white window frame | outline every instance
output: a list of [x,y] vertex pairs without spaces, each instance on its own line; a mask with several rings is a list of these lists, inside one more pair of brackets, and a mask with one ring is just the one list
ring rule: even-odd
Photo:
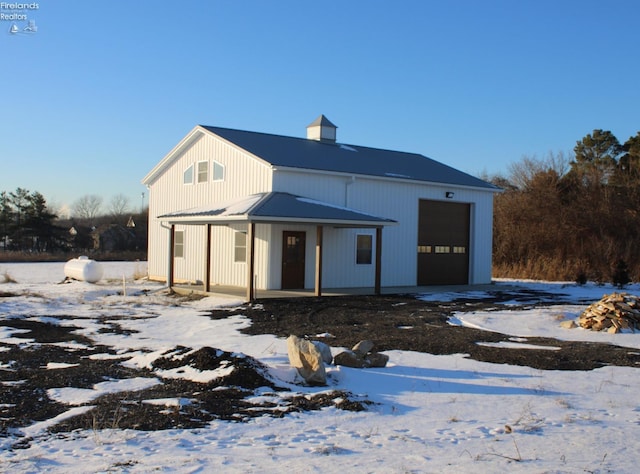
[[[199,185],[201,183],[205,183],[208,181],[209,167],[209,162],[207,161],[199,161],[198,163],[197,161],[196,177],[196,181]],[[200,168],[204,167],[204,169]]]
[[[234,263],[246,263],[247,259],[247,231],[235,231],[234,236],[234,248],[233,259]],[[239,258],[239,253],[242,249],[242,258]],[[239,236],[243,237],[239,243]]]
[[174,254],[174,258],[184,258],[185,244],[185,230],[176,230],[174,233],[174,248],[173,250]]
[[[184,170],[183,175],[183,184],[186,185],[192,185],[194,181],[194,166],[193,164]],[[190,180],[187,180],[187,176],[189,176]]]
[[[217,182],[219,182],[224,181],[225,177],[225,166],[221,163],[214,160],[213,162],[212,177],[212,181]],[[217,173],[216,170],[220,170],[221,176],[217,177],[216,178]]]

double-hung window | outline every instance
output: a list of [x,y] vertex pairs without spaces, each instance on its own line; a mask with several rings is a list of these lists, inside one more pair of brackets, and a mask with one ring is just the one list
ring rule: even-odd
[[247,233],[243,232],[237,231],[234,237],[234,262],[238,263],[242,263],[246,262],[247,244]]
[[200,183],[206,183],[208,179],[208,164],[210,164],[206,161],[202,161],[197,163],[197,182]]
[[174,236],[174,257],[179,258],[184,258],[184,231],[175,231]]

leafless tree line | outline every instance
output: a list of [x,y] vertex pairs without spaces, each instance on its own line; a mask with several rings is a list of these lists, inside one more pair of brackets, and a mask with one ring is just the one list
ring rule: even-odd
[[576,144],[573,155],[569,156],[563,153],[550,153],[544,158],[526,157],[510,166],[507,176],[496,176],[490,180],[504,189],[503,193],[496,196],[494,208],[494,275],[505,277],[582,281],[588,280],[611,281],[620,277],[620,271],[635,281],[640,280],[640,160],[640,132],[621,145],[610,131],[595,130]]

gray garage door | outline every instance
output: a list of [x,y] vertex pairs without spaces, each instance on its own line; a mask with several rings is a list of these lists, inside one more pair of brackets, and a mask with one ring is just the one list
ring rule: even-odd
[[420,200],[419,204],[418,255],[417,253],[418,265],[417,285],[436,285],[467,284],[469,279],[469,250],[470,204],[426,200]]

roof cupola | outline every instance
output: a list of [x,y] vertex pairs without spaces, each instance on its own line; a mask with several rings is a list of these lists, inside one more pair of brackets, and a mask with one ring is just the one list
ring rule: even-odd
[[336,143],[336,133],[337,127],[323,115],[321,114],[317,119],[307,126],[307,139],[326,142]]

